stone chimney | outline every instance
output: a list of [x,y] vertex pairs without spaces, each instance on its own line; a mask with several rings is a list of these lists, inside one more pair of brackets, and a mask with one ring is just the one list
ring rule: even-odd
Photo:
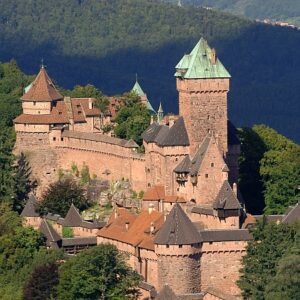
[[217,61],[217,57],[216,50],[213,48],[211,51],[211,63],[215,65]]
[[151,221],[150,230],[150,234],[153,234],[155,229],[154,223],[152,222]]
[[233,191],[236,196],[237,196],[237,184],[235,183],[233,183]]
[[154,205],[151,203],[150,202],[148,209],[149,214],[151,214],[152,213],[154,209]]
[[92,98],[89,98],[88,103],[88,105],[89,109],[93,109],[93,103]]

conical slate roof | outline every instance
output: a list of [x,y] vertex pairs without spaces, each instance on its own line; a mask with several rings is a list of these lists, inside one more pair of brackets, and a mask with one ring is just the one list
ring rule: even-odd
[[72,204],[64,220],[63,225],[73,227],[80,227],[82,224],[82,219],[78,211],[74,205]]
[[241,206],[239,202],[228,181],[226,179],[223,184],[217,196],[213,206],[215,210],[216,209],[225,209],[223,210],[229,209],[227,210],[239,209],[242,207]]
[[146,94],[145,94],[137,80],[136,81],[131,91],[136,93],[138,96],[143,97],[141,96],[146,96]]
[[167,217],[165,222],[157,234],[154,241],[155,244],[164,245],[189,245],[202,242],[202,238],[200,234],[189,218],[178,203],[175,203],[172,209]]
[[220,61],[216,58],[215,63],[213,58],[215,51],[208,46],[207,41],[201,38],[194,48],[191,53],[183,56],[183,57],[176,66],[176,71],[175,76],[187,79],[195,79],[218,78],[230,78],[231,76]]
[[47,244],[50,244],[52,242],[56,242],[61,240],[61,237],[59,235],[53,228],[46,220],[47,219],[43,219],[41,224],[39,228],[42,233],[44,234],[47,239]]
[[30,195],[28,200],[22,212],[21,211],[21,216],[26,217],[38,217],[39,215],[36,210],[38,205],[37,201],[34,195]]
[[32,84],[28,88],[26,93],[22,96],[21,100],[26,101],[50,101],[59,100],[63,98],[63,96],[58,92],[49,76],[48,75],[44,67],[42,67],[36,78]]

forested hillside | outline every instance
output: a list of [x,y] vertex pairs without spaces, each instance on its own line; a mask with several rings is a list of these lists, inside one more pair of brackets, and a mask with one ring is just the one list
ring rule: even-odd
[[114,94],[123,92],[132,88],[136,72],[143,88],[156,108],[161,100],[166,111],[177,111],[177,94],[175,86],[174,67],[183,54],[189,52],[198,39],[203,36],[209,40],[210,45],[217,48],[219,57],[232,75],[232,79],[229,108],[231,119],[239,126],[248,126],[254,123],[264,123],[300,143],[299,100],[300,57],[298,51],[300,40],[300,31],[263,25],[224,13],[199,8],[187,7],[182,8],[157,1],[135,0],[112,0],[108,1],[86,0],[64,0],[58,1],[52,0],[44,1],[0,0],[0,61],[6,61],[14,57],[25,72],[32,74],[37,72],[42,58],[47,66],[49,74],[56,80],[57,84],[65,88],[70,88],[77,84],[84,85],[91,82],[106,94]]
[[[247,17],[255,19],[270,19],[278,21],[287,21],[293,24],[300,26],[300,2],[297,0],[253,0],[249,1],[245,0],[182,0],[181,3],[184,4],[191,4],[199,6],[211,7],[216,8],[230,12],[247,16]],[[171,0],[172,2],[177,4],[179,0]]]

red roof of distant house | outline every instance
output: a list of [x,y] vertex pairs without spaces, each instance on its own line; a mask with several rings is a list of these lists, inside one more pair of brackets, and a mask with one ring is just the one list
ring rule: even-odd
[[143,200],[144,201],[157,201],[162,200],[165,202],[175,203],[176,202],[180,203],[184,203],[187,201],[182,197],[181,197],[174,195],[166,195],[164,186],[159,185],[155,185],[147,190],[144,195]]
[[44,67],[42,67],[36,78],[27,93],[26,93],[22,96],[21,100],[26,101],[48,101],[46,102],[63,99],[63,97],[57,90],[54,85],[47,73]]

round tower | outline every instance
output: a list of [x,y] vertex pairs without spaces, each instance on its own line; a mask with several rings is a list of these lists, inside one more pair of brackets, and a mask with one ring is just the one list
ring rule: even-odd
[[192,223],[179,204],[176,203],[167,217],[165,223],[157,234],[155,240],[155,252],[158,258],[158,289],[161,290],[166,284],[177,294],[200,293],[200,263],[202,244],[202,239],[200,234]]

